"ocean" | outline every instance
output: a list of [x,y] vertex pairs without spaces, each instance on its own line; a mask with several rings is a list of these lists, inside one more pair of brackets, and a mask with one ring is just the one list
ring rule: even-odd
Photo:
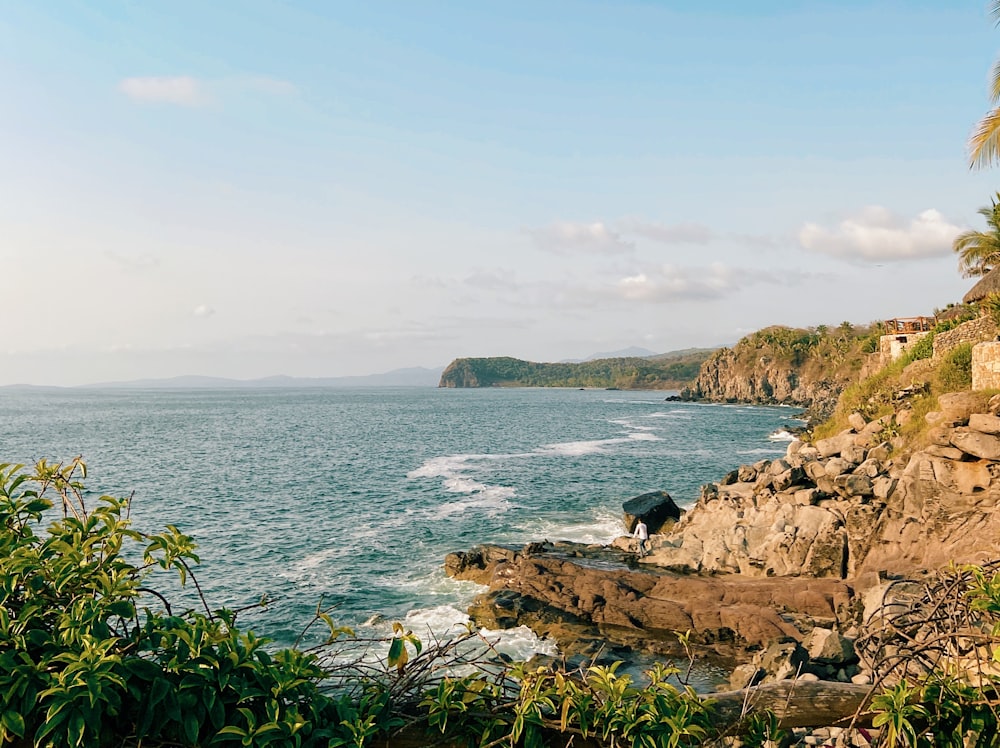
[[[621,502],[644,492],[666,489],[682,507],[695,502],[701,486],[740,464],[783,455],[787,443],[782,430],[796,424],[796,409],[666,402],[664,392],[540,389],[333,388],[253,390],[0,390],[0,461],[32,464],[40,458],[66,462],[81,454],[88,465],[88,502],[103,494],[133,497],[131,515],[137,529],[154,532],[171,523],[197,540],[202,563],[196,572],[211,607],[242,608],[266,595],[274,600],[266,608],[241,612],[240,622],[281,645],[293,644],[320,604],[341,624],[377,634],[398,619],[419,635],[442,634],[465,619],[464,609],[482,587],[446,578],[441,567],[445,554],[483,542],[519,544],[541,539],[607,543],[623,532]],[[553,649],[525,630],[506,635],[506,644],[514,657]]]

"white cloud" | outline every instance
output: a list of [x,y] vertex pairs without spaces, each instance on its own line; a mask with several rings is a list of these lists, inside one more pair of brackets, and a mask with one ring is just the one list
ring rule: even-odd
[[705,225],[694,223],[664,224],[656,222],[647,222],[635,220],[625,220],[621,226],[623,231],[666,244],[706,244],[718,238],[714,231]]
[[119,90],[134,100],[194,107],[210,104],[218,97],[246,92],[278,96],[290,96],[298,94],[298,87],[289,81],[266,75],[250,75],[208,80],[187,76],[126,77],[118,85]]
[[202,304],[195,307],[193,311],[193,316],[201,318],[206,318],[215,314],[215,310],[209,306],[204,304]]
[[938,210],[926,209],[908,223],[882,206],[870,206],[857,215],[846,219],[831,229],[812,223],[805,224],[797,235],[803,248],[850,260],[879,261],[902,261],[950,254],[953,238],[960,232],[961,228],[948,222]]
[[688,300],[701,300],[718,298],[728,291],[738,290],[740,285],[737,279],[737,272],[720,263],[714,263],[707,268],[681,268],[670,265],[664,265],[622,278],[615,283],[612,290],[612,294],[625,301],[658,302],[666,302]]
[[160,76],[158,77],[131,77],[123,79],[118,86],[120,91],[135,100],[171,104],[190,107],[200,106],[209,102],[210,98],[202,81],[189,76]]
[[543,228],[526,230],[541,249],[561,254],[571,254],[577,252],[583,252],[599,254],[620,254],[632,251],[635,246],[633,242],[623,239],[620,234],[601,222],[582,224],[559,222]]

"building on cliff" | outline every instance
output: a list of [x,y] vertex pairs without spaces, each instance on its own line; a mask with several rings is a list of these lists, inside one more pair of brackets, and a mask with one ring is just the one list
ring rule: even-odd
[[936,322],[935,317],[902,317],[888,320],[884,322],[884,334],[880,337],[879,346],[879,361],[880,367],[898,359],[919,340],[929,334]]

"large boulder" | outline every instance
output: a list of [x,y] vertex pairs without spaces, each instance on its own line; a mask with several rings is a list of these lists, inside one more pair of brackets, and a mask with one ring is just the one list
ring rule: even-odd
[[626,528],[629,533],[633,532],[637,523],[640,518],[644,521],[650,534],[657,533],[666,526],[668,526],[679,519],[682,512],[665,490],[646,493],[623,502],[624,520]]
[[972,431],[965,429],[956,429],[951,436],[951,444],[963,452],[979,458],[994,461],[1000,461],[1000,437],[995,436],[978,431]]

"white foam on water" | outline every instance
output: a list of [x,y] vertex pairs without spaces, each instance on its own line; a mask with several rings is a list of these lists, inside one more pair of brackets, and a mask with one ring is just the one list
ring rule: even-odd
[[789,442],[794,441],[797,437],[790,432],[784,429],[778,429],[767,436],[770,441],[785,441]]
[[490,455],[474,454],[456,454],[431,458],[425,461],[420,467],[407,473],[407,478],[412,479],[423,477],[450,477],[465,470],[468,462],[481,459],[488,459]]
[[659,411],[643,415],[642,418],[655,419],[686,420],[693,420],[693,415],[685,410],[673,410],[669,411]]
[[591,521],[560,523],[550,519],[534,519],[518,528],[517,536],[512,539],[518,542],[526,542],[543,538],[555,541],[568,541],[586,544],[608,544],[625,533],[625,528],[620,514],[598,511]]
[[626,443],[631,440],[627,438],[611,438],[613,439],[590,440],[556,443],[544,445],[536,450],[537,454],[569,456],[580,456],[603,453],[612,445]]
[[539,637],[526,626],[519,626],[514,628],[500,631],[494,631],[486,629],[480,629],[480,633],[493,644],[495,649],[517,661],[526,661],[536,654],[558,657],[559,652],[555,641],[547,637],[543,639]]
[[656,430],[658,427],[638,424],[629,419],[613,419],[608,422],[610,423],[621,426],[631,431],[649,431]]
[[444,503],[439,506],[417,513],[430,519],[439,520],[472,509],[485,509],[491,518],[508,511],[513,506],[509,501],[517,492],[513,487],[489,485],[476,480],[467,474],[474,462],[491,461],[518,455],[457,454],[432,458],[426,461],[418,468],[406,474],[408,479],[427,478],[443,478],[442,485],[446,492],[470,495],[469,499]]
[[629,435],[629,439],[633,441],[661,441],[662,439],[654,434],[642,431],[640,431]]
[[443,485],[446,491],[456,493],[471,493],[484,491],[487,487],[486,485],[470,478],[460,477],[450,477],[443,480]]
[[444,503],[426,511],[424,515],[435,520],[439,520],[471,510],[485,510],[488,517],[495,517],[509,511],[514,505],[506,499],[514,495],[514,489],[505,487],[488,488],[473,494],[467,499]]
[[[471,619],[467,614],[449,604],[430,608],[409,611],[402,622],[406,629],[411,631],[426,643],[460,636],[468,632]],[[558,650],[554,641],[548,638],[542,639],[525,625],[500,631],[480,629],[479,633],[498,651],[516,660],[522,661],[530,659],[535,654],[558,656]]]
[[450,605],[441,605],[432,608],[418,609],[412,610],[407,613],[403,622],[404,626],[418,636],[425,640],[444,639],[460,635],[466,631],[471,619],[467,614],[457,608]]
[[734,453],[737,455],[767,455],[782,454],[786,451],[784,448],[775,447],[771,448],[760,448],[744,450],[738,450]]

